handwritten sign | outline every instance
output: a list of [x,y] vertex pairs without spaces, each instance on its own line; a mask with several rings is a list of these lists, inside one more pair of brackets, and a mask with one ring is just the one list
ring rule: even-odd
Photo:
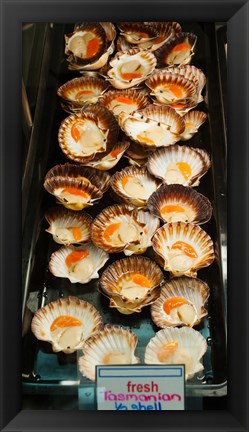
[[167,365],[159,366],[137,365],[135,366],[98,366],[96,371],[97,385],[96,391],[97,395],[97,404],[98,410],[136,410],[140,411],[145,410],[184,410],[185,402],[185,377],[184,365]]

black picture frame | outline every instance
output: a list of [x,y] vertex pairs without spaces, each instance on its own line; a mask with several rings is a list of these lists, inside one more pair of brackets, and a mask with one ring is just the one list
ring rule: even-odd
[[[91,431],[173,430],[206,430],[248,431],[248,386],[248,289],[249,285],[248,270],[248,203],[249,141],[248,132],[249,68],[248,63],[249,41],[248,33],[249,23],[249,1],[236,0],[213,0],[127,1],[76,1],[43,1],[1,0],[1,147],[0,166],[1,210],[0,214],[1,240],[1,266],[0,270],[1,284],[0,297],[1,343],[1,400],[0,425],[2,431],[74,431],[78,430]],[[227,97],[228,115],[228,312],[228,404],[226,410],[191,412],[163,412],[138,413],[53,411],[21,411],[21,255],[21,165],[22,145],[21,122],[21,26],[23,22],[76,22],[83,13],[85,20],[108,21],[129,20],[202,21],[228,22],[228,93]]]

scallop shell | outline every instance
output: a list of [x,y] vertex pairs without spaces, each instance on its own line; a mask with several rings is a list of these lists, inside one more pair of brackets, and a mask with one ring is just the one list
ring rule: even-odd
[[183,131],[185,127],[184,121],[183,121],[181,116],[172,108],[168,106],[157,106],[150,104],[145,109],[132,113],[122,120],[122,114],[120,125],[124,132],[128,136],[137,143],[148,149],[153,150],[159,147],[165,147],[174,144],[180,140],[180,135]]
[[180,328],[165,328],[157,332],[155,336],[151,339],[146,347],[145,354],[145,364],[185,364],[185,376],[186,380],[190,379],[197,373],[204,369],[201,360],[207,349],[207,343],[204,337],[197,331],[188,327],[184,327]]
[[107,325],[100,332],[87,340],[83,348],[83,355],[79,359],[79,369],[82,375],[95,382],[95,370],[97,365],[124,364],[135,364],[140,363],[140,359],[134,355],[138,340],[138,339],[135,333],[128,329],[118,326]]
[[150,173],[156,177],[160,178],[168,184],[181,184],[185,186],[196,186],[200,183],[200,178],[207,172],[211,165],[210,157],[206,151],[201,149],[198,149],[183,145],[182,146],[176,145],[165,148],[159,149],[148,157],[148,161],[147,166]]
[[65,52],[68,56],[68,61],[79,66],[85,66],[94,63],[105,53],[106,49],[106,34],[104,29],[99,23],[95,22],[84,22],[76,25],[74,30],[71,34],[65,35]]
[[129,314],[136,312],[141,312],[141,308],[151,304],[158,298],[160,291],[160,285],[164,278],[163,273],[158,265],[154,263],[151,259],[141,256],[134,256],[116,261],[106,268],[101,277],[99,283],[100,292],[110,299],[110,308],[116,308],[120,313]]
[[189,33],[179,32],[174,36],[170,38],[167,42],[154,52],[157,59],[157,67],[160,68],[167,66],[180,65],[184,65],[190,63],[191,59],[194,54],[194,49],[196,44],[197,38],[193,33]]
[[193,135],[197,133],[200,126],[206,121],[207,117],[206,113],[199,111],[190,111],[183,116],[183,119],[185,123],[185,129],[182,133],[181,136],[181,140],[187,140],[192,139]]
[[91,225],[91,237],[94,244],[98,247],[110,253],[125,251],[130,245],[134,244],[139,245],[140,243],[140,239],[144,233],[144,223],[139,222],[138,217],[138,211],[132,206],[116,204],[105,208],[102,212],[100,212]]
[[131,50],[124,53],[119,51],[115,56],[110,62],[111,69],[107,71],[108,79],[113,86],[118,89],[124,89],[132,87],[140,83],[146,79],[154,70],[156,66],[156,59],[153,53],[144,51],[140,51],[135,49],[136,50]]
[[124,140],[119,142],[112,148],[111,152],[101,159],[100,159],[96,161],[91,161],[84,165],[90,166],[102,171],[110,170],[112,168],[118,163],[127,149],[129,148],[130,144],[128,140]]
[[[31,323],[31,329],[37,339],[46,341],[52,344],[52,348],[54,352],[62,351],[66,353],[71,353],[82,347],[87,339],[101,329],[103,325],[102,317],[92,304],[72,296],[69,297],[57,300],[48,304],[44,307],[36,311]],[[66,318],[72,319],[71,326],[63,326]],[[61,323],[57,320],[61,317]],[[55,329],[51,331],[51,327],[55,327]]]
[[68,158],[76,162],[83,163],[93,160],[101,159],[109,153],[117,141],[119,130],[118,124],[112,113],[106,108],[97,102],[96,104],[87,105],[80,113],[73,114],[63,120],[60,126],[58,136],[59,145]]
[[60,244],[67,245],[81,243],[88,243],[91,239],[90,232],[90,228],[92,221],[92,217],[84,212],[78,212],[76,213],[63,207],[53,207],[46,211],[45,217],[50,226],[46,231],[52,235],[55,242]]
[[51,255],[49,263],[49,269],[52,274],[57,277],[68,278],[71,283],[77,283],[86,284],[91,280],[99,277],[98,271],[102,268],[109,258],[109,254],[95,246],[95,245],[88,243],[89,244],[77,246],[69,245],[71,246],[63,246]]
[[134,111],[142,109],[146,107],[150,103],[147,97],[136,90],[132,89],[128,89],[124,90],[111,90],[106,93],[102,98],[101,96],[100,103],[107,107],[117,118],[121,112],[125,112],[129,114]]
[[198,68],[193,65],[182,65],[178,67],[169,67],[166,69],[168,73],[175,73],[188,79],[194,83],[196,87],[197,91],[197,97],[196,102],[199,103],[203,101],[203,98],[201,94],[204,87],[206,83],[206,77],[202,70]]
[[151,22],[153,23],[148,23],[149,26],[155,27],[158,33],[157,39],[153,40],[153,44],[149,50],[154,51],[160,48],[167,41],[182,30],[180,24],[176,22]]
[[198,324],[203,317],[207,315],[207,310],[203,307],[209,297],[210,291],[209,286],[201,280],[196,278],[183,277],[175,278],[162,284],[159,298],[155,301],[151,307],[151,315],[152,319],[157,326],[163,328],[171,326],[194,326]]
[[183,186],[179,184],[174,184],[170,185],[164,184],[148,198],[148,207],[151,213],[163,220],[164,223],[181,221],[200,225],[209,221],[212,215],[212,207],[210,201],[203,195],[197,192],[192,188]]
[[159,186],[160,182],[150,175],[146,167],[141,167],[143,168],[132,166],[134,167],[126,167],[121,171],[114,174],[111,179],[111,187],[118,199],[122,202],[127,204],[131,204],[138,207],[146,207],[148,199],[153,192],[156,191]]
[[134,243],[128,244],[124,251],[125,255],[129,256],[133,254],[140,254],[145,253],[148,247],[152,246],[152,238],[155,233],[160,225],[160,221],[157,217],[153,216],[150,212],[143,209],[139,209],[137,213],[137,219],[143,226],[143,231],[141,234],[138,244]]
[[71,112],[80,111],[84,105],[93,103],[97,103],[99,98],[106,91],[109,86],[107,82],[101,78],[96,77],[92,76],[81,76],[83,77],[73,79],[60,86],[57,92],[58,95],[63,101],[69,111],[71,108]]
[[197,225],[191,223],[177,222],[167,223],[157,230],[152,240],[152,246],[154,250],[164,261],[163,269],[170,272],[172,276],[180,276],[184,275],[192,277],[196,277],[197,271],[201,268],[209,266],[214,261],[214,252],[213,241],[207,233]]
[[128,43],[138,45],[152,40],[156,38],[158,34],[156,28],[152,28],[152,26],[149,26],[141,22],[123,22],[117,24],[121,35],[124,36]]
[[133,141],[130,141],[130,145],[128,150],[126,152],[124,157],[128,158],[129,163],[132,165],[138,166],[142,166],[147,163],[148,156],[152,153]]
[[170,73],[166,70],[167,71],[159,71],[155,73],[149,78],[147,79],[145,83],[151,90],[151,96],[154,96],[159,103],[162,104],[171,106],[173,108],[177,109],[179,105],[185,107],[191,99],[197,99],[197,88],[193,82],[177,74]]

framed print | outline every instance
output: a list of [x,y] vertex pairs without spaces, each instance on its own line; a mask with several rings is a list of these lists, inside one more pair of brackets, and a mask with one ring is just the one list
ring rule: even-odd
[[[164,430],[248,430],[248,202],[248,31],[249,5],[247,1],[143,1],[10,1],[1,0],[1,9],[1,227],[1,431],[46,430]],[[139,414],[130,411],[158,411]]]

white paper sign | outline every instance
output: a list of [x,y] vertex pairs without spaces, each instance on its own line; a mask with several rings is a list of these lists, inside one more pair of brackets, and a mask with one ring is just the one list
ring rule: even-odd
[[166,365],[160,366],[137,365],[135,366],[97,366],[96,374],[97,380],[97,386],[96,390],[97,396],[97,406],[98,410],[158,410],[184,410],[185,404],[185,370],[184,365]]

